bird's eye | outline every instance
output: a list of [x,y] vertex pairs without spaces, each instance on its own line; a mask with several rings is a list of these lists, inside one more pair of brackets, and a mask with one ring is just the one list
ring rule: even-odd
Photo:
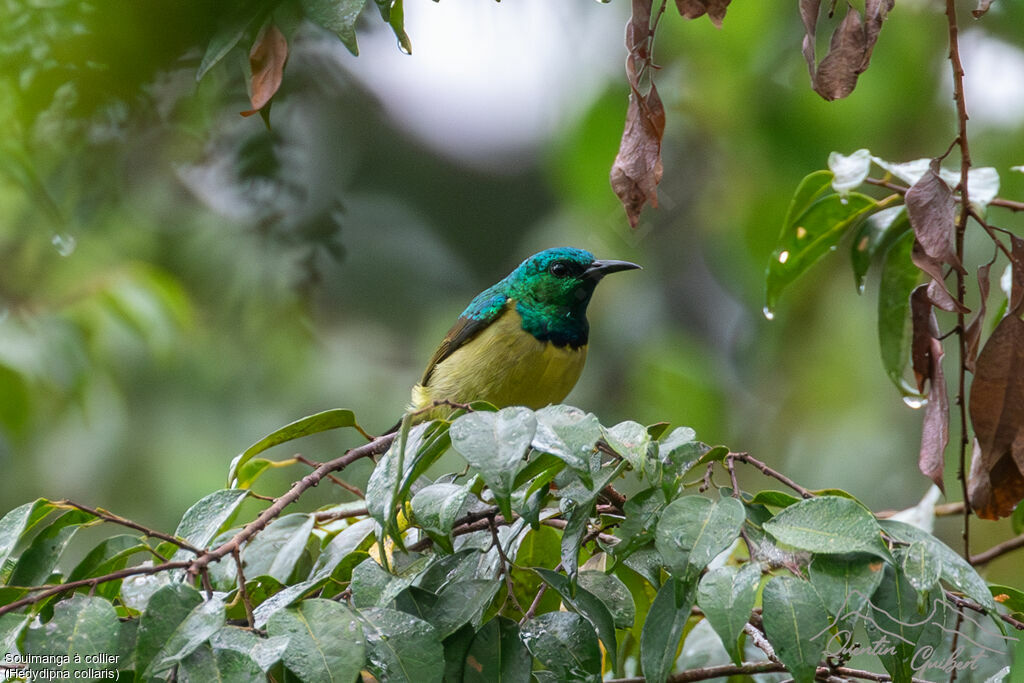
[[563,262],[558,261],[550,265],[549,270],[550,274],[557,278],[561,278],[566,277],[569,273],[569,267]]

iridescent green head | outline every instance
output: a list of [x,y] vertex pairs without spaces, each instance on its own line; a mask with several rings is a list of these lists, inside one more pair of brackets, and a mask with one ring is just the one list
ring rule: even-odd
[[516,301],[516,307],[523,319],[523,329],[542,341],[550,341],[558,346],[569,345],[577,348],[587,343],[589,327],[586,317],[586,310],[597,283],[607,274],[640,267],[627,261],[597,260],[590,252],[576,248],[563,247],[548,249],[528,258],[500,283],[504,294]]

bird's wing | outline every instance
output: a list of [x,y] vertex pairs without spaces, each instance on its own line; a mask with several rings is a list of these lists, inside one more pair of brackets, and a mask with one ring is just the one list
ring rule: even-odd
[[496,320],[507,308],[510,301],[504,294],[496,294],[491,297],[482,299],[478,297],[457,320],[448,332],[429,362],[420,382],[420,386],[427,386],[432,373],[436,366],[450,356],[464,344]]

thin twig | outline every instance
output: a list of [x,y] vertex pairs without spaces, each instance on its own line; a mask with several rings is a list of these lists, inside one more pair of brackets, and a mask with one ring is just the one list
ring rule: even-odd
[[[342,488],[348,491],[360,499],[365,499],[365,494],[360,488],[348,483],[332,474],[328,474],[326,478]],[[313,461],[299,454],[294,455],[295,460],[314,468],[320,467],[322,463]]]
[[363,507],[351,509],[330,511],[328,510],[316,513],[314,514],[315,520],[318,524],[354,517],[364,517],[369,515],[368,508]]
[[[966,608],[976,612],[987,616],[991,616],[990,610],[979,604],[958,595],[949,590],[945,590],[944,592],[947,599],[954,603],[956,606]],[[995,615],[1003,621],[1018,630],[1024,631],[1024,622],[1014,618],[1009,615],[996,613]]]
[[737,461],[752,465],[765,475],[774,478],[798,493],[804,498],[811,498],[815,496],[812,492],[798,484],[790,478],[771,468],[764,463],[751,456],[747,453],[729,453],[728,456]]
[[246,614],[247,623],[251,630],[254,626],[254,613],[252,604],[248,593],[241,559],[239,550],[235,549],[232,553],[233,558],[236,564],[236,571],[239,589],[239,595],[243,603]]
[[970,562],[973,566],[978,566],[986,564],[996,558],[1017,549],[1024,547],[1024,533],[1018,536],[998,544],[989,549],[971,557]]
[[158,531],[100,508],[95,508],[67,499],[53,502],[54,506],[65,507],[71,507],[93,515],[105,521],[139,531],[145,535],[172,543],[197,555],[203,554],[203,550],[194,546],[186,541],[175,536]]
[[192,561],[188,571],[191,576],[197,576],[210,564],[241,548],[241,545],[264,528],[289,505],[294,502],[307,490],[315,486],[330,473],[341,470],[358,460],[377,455],[385,451],[396,437],[395,433],[381,436],[366,444],[350,450],[340,457],[323,464],[294,484],[290,489],[228,541],[213,549],[203,553]]
[[489,526],[492,536],[493,544],[497,551],[501,562],[501,573],[505,580],[507,595],[513,605],[520,613],[524,612],[523,608],[516,598],[511,573],[512,562],[505,554],[498,532],[498,527],[494,522],[494,518],[489,518],[490,523]]

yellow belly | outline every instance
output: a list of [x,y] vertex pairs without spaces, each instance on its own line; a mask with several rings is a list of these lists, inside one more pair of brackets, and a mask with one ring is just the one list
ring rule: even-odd
[[[427,386],[417,384],[413,389],[410,409],[417,410],[427,407],[437,399],[465,403],[475,400],[485,400],[499,407],[521,405],[536,409],[562,401],[576,384],[585,363],[586,345],[574,350],[570,346],[558,347],[548,342],[541,342],[521,328],[521,316],[513,309],[508,309],[498,319],[436,366],[431,373]],[[446,415],[450,410],[441,407],[427,416],[432,418]]]

